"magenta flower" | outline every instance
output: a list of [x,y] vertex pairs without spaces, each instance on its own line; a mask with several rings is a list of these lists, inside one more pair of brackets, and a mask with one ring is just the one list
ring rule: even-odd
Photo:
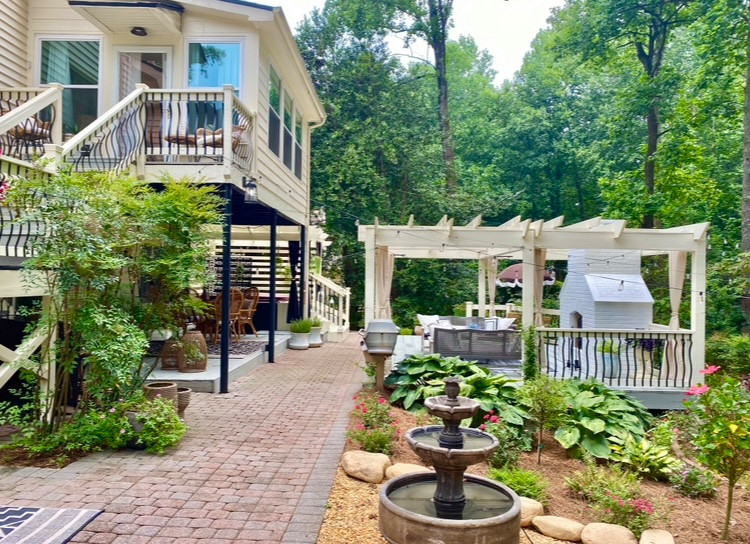
[[481,424],[479,427],[479,428],[481,431],[485,431],[486,430],[486,426],[485,424]]
[[710,389],[708,385],[703,385],[701,386],[694,386],[689,389],[686,393],[687,396],[697,396],[706,393]]
[[382,404],[386,403],[386,399],[385,399],[381,397],[379,398],[378,399],[378,403],[382,405]]
[[493,423],[498,423],[499,421],[499,417],[494,415],[490,417],[490,422]]
[[711,375],[715,373],[721,369],[721,366],[711,365],[705,369],[698,371],[702,374],[705,375]]

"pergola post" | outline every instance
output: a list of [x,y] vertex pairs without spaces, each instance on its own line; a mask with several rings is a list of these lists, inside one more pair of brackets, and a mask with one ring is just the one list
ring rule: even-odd
[[365,326],[367,326],[371,320],[375,318],[376,302],[376,272],[375,268],[376,264],[375,259],[376,255],[375,236],[375,229],[368,229],[366,233],[365,246],[365,279],[364,310]]
[[705,341],[706,293],[706,239],[704,235],[701,239],[695,241],[695,250],[692,254],[691,263],[691,328],[693,332],[692,362],[693,366],[691,385],[694,385],[700,381],[699,371],[705,367]]
[[486,317],[486,288],[488,264],[488,258],[481,258],[478,262],[478,295],[479,309],[478,307],[479,317]]
[[534,297],[534,284],[535,272],[537,264],[535,260],[536,258],[534,233],[533,229],[528,229],[524,237],[523,258],[523,268],[522,277],[532,279],[523,281],[522,288],[522,325],[524,329],[534,325],[535,302]]

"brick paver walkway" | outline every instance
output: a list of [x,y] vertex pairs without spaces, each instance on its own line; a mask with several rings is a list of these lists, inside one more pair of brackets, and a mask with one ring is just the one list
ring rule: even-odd
[[191,429],[178,447],[160,457],[136,451],[100,452],[61,469],[24,468],[0,475],[0,504],[16,506],[37,506],[103,509],[103,513],[74,538],[71,542],[98,544],[141,544],[314,543],[321,525],[329,493],[344,444],[348,414],[354,404],[352,397],[362,384],[364,375],[357,365],[361,358],[356,335],[350,335],[347,341],[304,351],[287,351],[277,356],[277,363],[263,365],[231,385],[228,395],[194,394],[185,416]]

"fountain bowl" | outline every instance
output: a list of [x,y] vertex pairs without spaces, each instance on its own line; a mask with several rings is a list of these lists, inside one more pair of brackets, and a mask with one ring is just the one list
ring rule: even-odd
[[[452,468],[466,467],[483,462],[490,456],[499,445],[498,439],[491,435],[475,429],[459,428],[467,442],[462,449],[450,449],[442,447],[435,441],[427,441],[431,436],[435,436],[442,430],[444,426],[426,426],[412,429],[406,433],[405,437],[413,451],[426,463],[433,466]],[[479,447],[471,447],[474,440],[480,441]]]
[[458,424],[464,419],[472,417],[477,412],[480,407],[480,403],[474,399],[463,397],[458,397],[454,399],[445,395],[426,398],[424,404],[430,414],[450,423]]
[[[485,544],[519,544],[521,507],[519,498],[511,489],[497,482],[474,475],[464,475],[466,487],[477,486],[495,494],[509,504],[508,509],[498,515],[476,519],[445,519],[408,510],[394,503],[389,496],[405,486],[431,485],[433,490],[436,480],[436,473],[414,473],[398,477],[388,482],[381,488],[379,510],[379,530],[390,544],[465,544],[469,542]],[[428,490],[427,494],[431,495],[432,491]]]

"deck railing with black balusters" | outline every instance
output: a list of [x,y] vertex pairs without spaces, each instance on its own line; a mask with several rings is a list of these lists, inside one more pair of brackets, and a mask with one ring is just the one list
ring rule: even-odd
[[[2,191],[0,198],[0,257],[26,258],[33,255],[34,241],[45,233],[46,227],[41,220],[31,219],[27,216],[20,220],[27,211],[37,206],[40,200],[33,195],[10,202],[6,200],[6,192]],[[32,176],[48,176],[49,174],[35,168],[20,160],[10,157],[4,157],[0,164],[0,186],[10,188],[17,179]]]
[[595,378],[610,386],[648,388],[686,388],[692,385],[695,378],[692,362],[692,331],[682,330],[669,331],[663,330],[632,330],[626,331],[595,329],[538,329],[539,364],[542,370],[556,378]]
[[0,89],[0,155],[30,161],[44,154],[44,144],[60,143],[62,138],[61,118],[62,98],[62,86],[54,84],[47,88]]

